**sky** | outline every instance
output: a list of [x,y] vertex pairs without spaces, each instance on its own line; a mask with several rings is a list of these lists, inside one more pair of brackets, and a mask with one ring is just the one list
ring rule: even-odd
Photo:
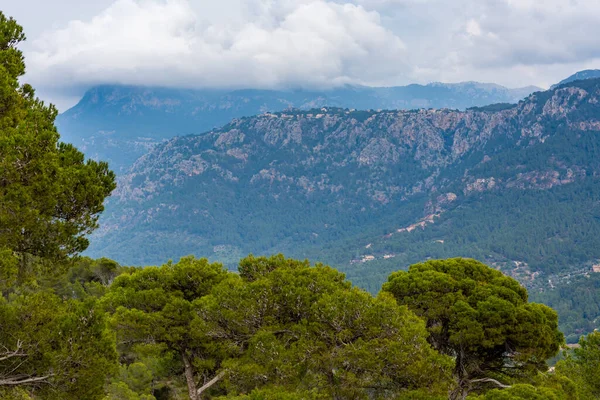
[[197,88],[326,88],[347,84],[389,86],[413,83],[477,81],[495,83],[510,87],[534,85],[546,88],[579,70],[600,68],[600,0],[206,0],[0,0],[0,9],[23,25],[28,39],[21,47],[26,57],[27,73],[24,80],[36,87],[41,98],[57,104],[61,112],[74,104],[89,87],[99,84],[121,84]]

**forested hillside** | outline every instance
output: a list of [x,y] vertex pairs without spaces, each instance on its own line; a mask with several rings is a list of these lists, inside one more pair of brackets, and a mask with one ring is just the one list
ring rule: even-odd
[[109,256],[126,263],[156,263],[165,258],[194,253],[233,263],[248,251],[261,254],[284,251],[295,256],[324,260],[347,271],[354,282],[375,291],[390,271],[427,258],[473,255],[499,266],[524,280],[584,266],[600,257],[594,239],[600,230],[598,203],[600,80],[578,81],[550,91],[536,93],[517,105],[496,110],[353,111],[342,109],[323,109],[275,113],[235,120],[222,128],[204,134],[173,139],[138,160],[129,173],[123,176],[103,218],[103,228],[93,237],[91,254]]

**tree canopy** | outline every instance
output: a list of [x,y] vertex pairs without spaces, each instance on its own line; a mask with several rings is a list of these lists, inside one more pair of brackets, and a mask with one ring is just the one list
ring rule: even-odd
[[579,342],[579,347],[574,348],[571,353],[568,353],[566,359],[558,363],[556,367],[557,371],[571,379],[575,382],[578,389],[579,398],[582,400],[588,400],[600,398],[600,332],[596,331],[586,337],[582,337]]
[[46,399],[99,399],[103,396],[106,374],[114,371],[116,355],[113,335],[107,328],[104,315],[96,306],[94,301],[81,302],[76,300],[64,301],[51,293],[40,292],[14,297],[9,300],[0,297],[0,378],[0,390],[18,387],[25,387],[36,396]]
[[514,378],[522,378],[547,369],[546,360],[557,354],[565,338],[558,329],[558,319],[556,313],[547,306],[528,302],[527,291],[515,280],[475,260],[458,258],[445,260],[437,260],[413,265],[406,271],[394,272],[383,286],[383,291],[392,293],[400,305],[404,305],[424,319],[430,335],[428,340],[440,353],[452,356],[455,360],[454,375],[457,385],[451,398],[462,399],[472,390],[485,385],[505,386]]
[[130,346],[136,343],[161,344],[166,352],[179,355],[179,373],[185,377],[190,399],[197,399],[205,393],[239,395],[259,389],[272,393],[309,393],[320,398],[387,398],[422,391],[431,395],[444,393],[448,387],[452,363],[450,359],[435,352],[426,341],[427,334],[423,322],[405,307],[398,307],[393,297],[385,293],[376,298],[352,286],[341,273],[322,265],[311,267],[309,263],[276,256],[268,258],[250,256],[240,262],[240,274],[226,273],[220,265],[185,257],[179,263],[143,269],[118,277],[103,300],[106,308],[110,312],[121,343]]
[[117,333],[122,355],[130,354],[138,344],[159,345],[164,350],[162,356],[173,355],[178,361],[175,367],[186,380],[190,398],[194,400],[198,398],[198,382],[202,373],[210,373],[215,367],[218,355],[213,345],[197,335],[191,325],[195,317],[193,302],[209,294],[214,286],[227,277],[227,271],[219,264],[211,264],[205,259],[197,259],[188,256],[175,264],[169,263],[159,267],[149,267],[119,276],[114,282],[102,301],[106,310],[112,314],[112,323]]
[[11,398],[76,399],[99,399],[103,397],[106,376],[115,369],[116,353],[113,334],[106,325],[106,319],[93,298],[81,301],[71,294],[60,297],[43,285],[50,275],[58,275],[68,267],[67,259],[87,248],[86,235],[96,228],[98,215],[103,209],[103,201],[115,187],[114,176],[105,162],[86,161],[83,154],[71,145],[62,143],[54,123],[57,113],[56,108],[37,99],[33,87],[18,82],[25,72],[24,56],[17,46],[25,39],[22,27],[0,12],[0,321],[0,398]]
[[59,259],[85,250],[89,242],[84,236],[97,227],[98,214],[103,210],[103,201],[115,187],[114,175],[108,168],[108,163],[85,160],[84,155],[71,145],[59,142],[59,135],[54,124],[58,112],[53,105],[47,105],[35,97],[34,89],[28,84],[20,84],[19,79],[25,72],[24,56],[17,47],[25,38],[21,27],[11,18],[6,18],[0,11],[0,172],[0,248],[7,248],[17,253]]

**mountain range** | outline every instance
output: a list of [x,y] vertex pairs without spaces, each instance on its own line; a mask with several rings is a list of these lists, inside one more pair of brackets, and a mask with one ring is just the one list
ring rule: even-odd
[[[197,102],[168,101],[169,95],[135,88],[112,88],[111,96],[92,95],[101,88],[94,89],[67,116],[81,125],[88,120],[91,132],[98,123],[124,127],[106,136],[122,151],[125,143],[140,142],[139,153],[146,153],[128,168],[133,152],[122,158],[118,188],[108,202],[99,229],[92,238],[88,256],[109,256],[124,264],[149,265],[191,254],[222,261],[232,268],[247,253],[264,254],[283,252],[290,256],[326,262],[344,271],[353,282],[375,293],[390,272],[426,259],[461,256],[479,259],[515,277],[528,287],[534,299],[551,305],[560,311],[562,328],[570,342],[600,326],[600,302],[594,296],[600,280],[600,252],[595,239],[600,236],[600,79],[593,79],[594,73],[585,70],[548,91],[535,92],[516,104],[504,103],[460,109],[370,110],[325,106],[308,102],[305,93],[295,92],[303,107],[238,118],[203,133],[166,139],[179,130],[194,129],[193,118],[178,120],[178,115],[195,115],[189,107]],[[265,91],[245,91],[246,101],[236,98],[234,111],[241,114],[242,104],[265,105]],[[169,120],[174,122],[161,136],[139,140],[142,127],[166,127]],[[207,114],[218,119],[231,112],[215,107]],[[111,149],[91,142],[98,154]],[[117,115],[116,120],[103,121],[103,112]],[[142,94],[152,93],[156,101],[148,101]],[[131,104],[129,114],[122,112],[125,103]],[[269,92],[274,105],[280,96]],[[132,90],[141,93],[132,103]],[[157,118],[145,119],[146,112]]]
[[109,85],[94,87],[87,91],[79,103],[58,117],[57,124],[63,140],[74,144],[92,158],[109,161],[113,169],[119,173],[125,172],[132,163],[156,144],[176,136],[201,133],[223,125],[235,118],[290,109],[308,109],[326,106],[359,109],[397,109],[440,108],[463,109],[495,103],[514,103],[540,88],[533,87],[508,89],[499,85],[468,82],[456,84],[433,83],[428,85],[413,85],[397,87],[373,87],[349,86],[323,91],[293,90],[237,90],[233,91],[178,89]]
[[[599,258],[600,252],[589,242],[599,225],[596,182],[600,167],[600,106],[600,80],[577,81],[546,92],[537,92],[515,106],[477,108],[468,110],[358,111],[336,108],[287,111],[237,119],[220,128],[198,135],[178,137],[158,146],[137,161],[127,174],[122,175],[92,245],[91,254],[106,255],[125,263],[152,264],[193,252],[230,262],[249,252],[268,253],[283,251],[294,256],[316,255],[342,268],[368,286],[378,287],[386,273],[396,265],[449,254],[474,256],[509,268],[512,262],[523,262],[530,277],[537,272],[553,272]],[[570,229],[544,226],[558,220]],[[571,214],[575,206],[585,207]],[[540,211],[543,202],[551,205]]]

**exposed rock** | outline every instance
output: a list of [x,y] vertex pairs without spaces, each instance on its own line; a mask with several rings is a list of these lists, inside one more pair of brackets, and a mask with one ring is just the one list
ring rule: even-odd
[[[103,233],[109,232],[121,243],[127,242],[128,232],[180,232],[204,243],[202,250],[214,253],[214,246],[228,244],[240,251],[302,251],[303,246],[319,246],[344,237],[358,237],[366,225],[378,238],[395,236],[436,225],[441,227],[449,213],[480,198],[511,190],[548,190],[600,175],[600,163],[585,162],[588,143],[593,145],[599,122],[600,79],[535,94],[517,105],[497,111],[481,110],[356,111],[329,107],[306,111],[292,110],[237,119],[223,127],[198,135],[179,137],[156,146],[120,178],[102,221]],[[379,249],[374,255],[379,260],[392,249]],[[252,240],[261,243],[268,242],[270,247],[252,248]],[[256,227],[271,236],[265,239],[255,231]],[[428,244],[446,238],[435,236],[428,239]],[[361,253],[347,256],[361,261]],[[570,153],[560,151],[570,145]],[[376,240],[372,238],[357,247]],[[399,255],[403,249],[393,249]]]

